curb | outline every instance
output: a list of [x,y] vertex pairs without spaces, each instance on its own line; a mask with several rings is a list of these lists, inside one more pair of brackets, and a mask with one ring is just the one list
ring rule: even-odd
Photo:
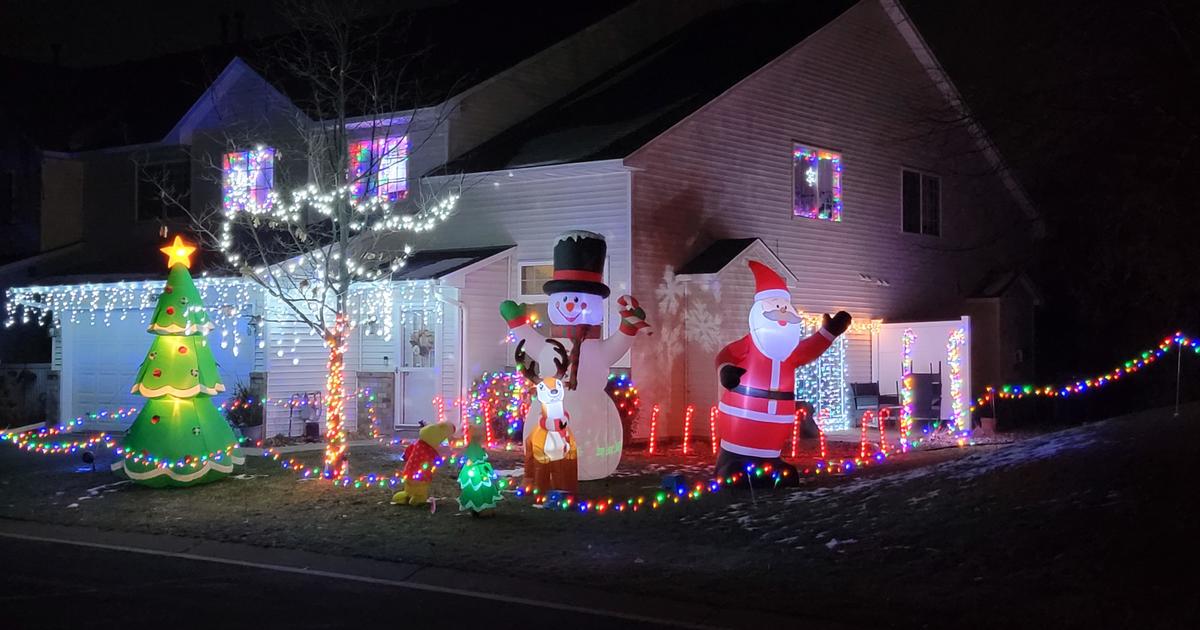
[[439,567],[321,554],[302,550],[262,547],[166,535],[111,531],[79,526],[54,525],[0,517],[0,538],[56,543],[243,566],[394,586],[401,589],[442,592],[478,599],[500,601],[556,610],[589,614],[612,618],[615,623],[625,620],[691,628],[773,627],[795,627],[801,620],[773,614],[722,608],[558,583],[547,583],[523,578],[490,575]]

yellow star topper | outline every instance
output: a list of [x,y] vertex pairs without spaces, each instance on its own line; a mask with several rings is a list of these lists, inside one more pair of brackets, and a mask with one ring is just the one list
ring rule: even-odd
[[174,264],[179,263],[190,269],[190,257],[197,248],[185,243],[180,236],[177,235],[172,244],[159,250],[168,256],[168,268],[172,267]]

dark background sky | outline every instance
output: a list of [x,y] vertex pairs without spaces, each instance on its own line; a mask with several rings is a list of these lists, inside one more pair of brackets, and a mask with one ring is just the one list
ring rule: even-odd
[[[1039,370],[1044,381],[1101,371],[1176,329],[1200,333],[1200,251],[1195,242],[1200,232],[1200,65],[1197,61],[1200,3],[1181,0],[1130,2],[1079,0],[905,0],[906,7],[974,111],[1032,195],[1048,226],[1043,248],[1028,253],[1026,267],[1047,296],[1040,327]],[[72,66],[101,65],[221,42],[223,15],[233,38],[239,18],[247,40],[283,31],[280,2],[238,2],[234,0],[4,2],[0,2],[0,54],[50,62],[52,44],[62,44],[60,62]],[[437,0],[413,0],[404,2],[364,2],[364,12],[444,3]]]

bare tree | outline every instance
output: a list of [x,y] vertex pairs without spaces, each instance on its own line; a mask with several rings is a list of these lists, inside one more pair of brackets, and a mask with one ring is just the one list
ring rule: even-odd
[[[293,116],[291,135],[297,142],[288,153],[298,152],[308,165],[305,184],[281,191],[261,184],[266,169],[276,167],[277,149],[265,146],[228,155],[210,170],[221,178],[223,195],[219,207],[196,210],[165,187],[160,188],[163,199],[186,208],[204,245],[222,252],[230,266],[260,288],[274,308],[264,310],[269,323],[299,323],[322,337],[329,353],[325,389],[326,439],[324,476],[339,479],[348,474],[345,424],[344,357],[351,328],[388,318],[380,303],[390,304],[390,276],[403,265],[411,250],[404,236],[431,230],[452,212],[462,184],[452,179],[434,189],[406,177],[408,160],[444,121],[445,111],[421,107],[420,82],[407,76],[408,63],[422,53],[410,51],[402,58],[384,48],[402,25],[367,17],[352,4],[330,1],[292,5],[288,12],[297,30],[276,42],[275,63],[289,82],[289,95],[304,111]],[[232,136],[225,141],[230,148],[247,146]]]

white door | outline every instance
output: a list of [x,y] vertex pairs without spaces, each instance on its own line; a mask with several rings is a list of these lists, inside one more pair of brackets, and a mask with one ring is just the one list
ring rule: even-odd
[[[399,342],[400,346],[397,376],[397,399],[396,428],[404,426],[414,426],[422,422],[428,423],[437,422],[436,408],[433,401],[438,394],[438,372],[436,367],[440,349],[436,347],[438,319],[436,310],[417,309],[401,310]],[[454,401],[445,401],[446,419],[455,418]]]
[[971,386],[970,317],[964,316],[957,320],[914,322],[891,322],[882,324],[875,338],[875,348],[872,354],[874,375],[882,393],[895,394],[903,373],[905,356],[905,334],[909,333],[907,357],[911,362],[913,372],[918,374],[941,373],[940,403],[940,418],[949,420],[956,411],[966,416],[971,400]]

